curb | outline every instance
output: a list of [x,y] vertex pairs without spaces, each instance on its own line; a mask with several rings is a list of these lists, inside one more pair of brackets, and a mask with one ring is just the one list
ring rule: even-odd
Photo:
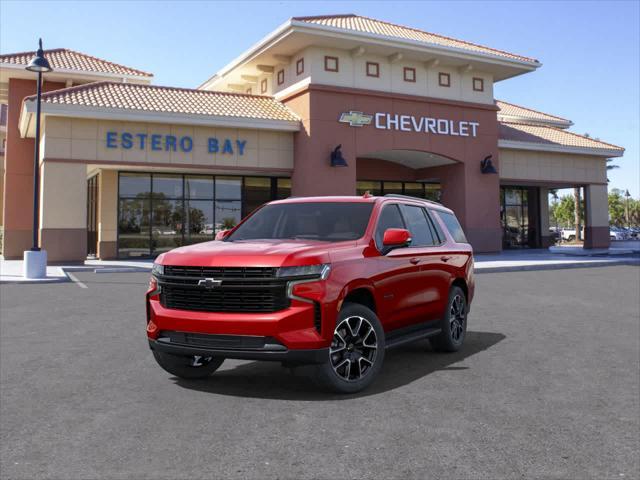
[[491,267],[477,267],[473,270],[475,274],[513,272],[524,271],[562,270],[566,269],[589,268],[626,265],[640,266],[640,259],[627,259],[625,260],[603,261],[598,261],[574,263],[554,264],[530,265],[509,266]]

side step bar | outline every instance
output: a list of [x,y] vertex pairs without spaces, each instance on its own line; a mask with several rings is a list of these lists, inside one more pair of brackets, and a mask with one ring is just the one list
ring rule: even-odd
[[423,328],[425,329],[415,330],[404,334],[392,336],[387,339],[385,347],[387,349],[393,348],[412,342],[433,336],[442,332],[441,328]]

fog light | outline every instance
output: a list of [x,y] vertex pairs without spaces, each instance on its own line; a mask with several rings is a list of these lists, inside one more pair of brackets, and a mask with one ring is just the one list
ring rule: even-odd
[[153,321],[149,321],[146,328],[148,337],[152,339],[156,339],[158,337],[159,331],[158,327],[157,326]]

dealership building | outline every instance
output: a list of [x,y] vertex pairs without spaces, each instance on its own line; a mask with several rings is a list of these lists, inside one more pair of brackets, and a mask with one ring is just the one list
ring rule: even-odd
[[[178,246],[212,239],[218,230],[231,227],[262,203],[287,196],[375,194],[397,193],[438,200],[455,211],[477,252],[496,252],[505,248],[544,247],[552,243],[548,223],[549,189],[580,187],[584,198],[585,247],[606,247],[609,243],[606,159],[623,155],[623,148],[570,132],[572,121],[494,98],[493,84],[536,70],[542,65],[535,59],[386,22],[354,15],[292,18],[194,89],[154,86],[152,74],[67,49],[44,50],[54,70],[45,75],[42,100],[40,165],[40,239],[51,261],[81,261],[89,255],[104,259],[149,257]],[[0,54],[0,93],[3,145],[2,196],[3,256],[18,259],[31,247],[33,200],[33,160],[36,114],[36,75],[24,69],[35,52]]]

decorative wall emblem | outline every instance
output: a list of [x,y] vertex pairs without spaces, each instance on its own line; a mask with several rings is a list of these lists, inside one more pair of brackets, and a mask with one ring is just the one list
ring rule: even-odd
[[347,112],[343,112],[339,118],[339,122],[343,123],[347,123],[353,127],[360,127],[371,124],[373,119],[373,115],[366,114],[362,112],[358,111],[351,111]]

